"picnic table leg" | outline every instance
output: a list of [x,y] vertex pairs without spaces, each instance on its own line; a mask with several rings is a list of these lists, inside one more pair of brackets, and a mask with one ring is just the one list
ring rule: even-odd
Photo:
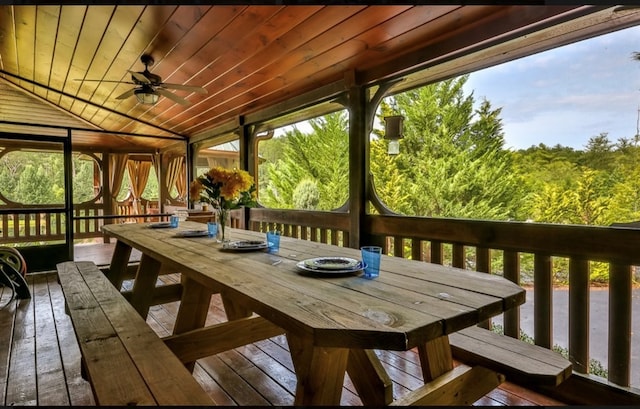
[[250,317],[253,313],[252,311],[241,305],[235,302],[228,296],[223,293],[220,294],[222,300],[226,316],[228,320],[233,320],[245,318]]
[[116,243],[112,257],[107,277],[117,290],[121,290],[122,284],[127,271],[127,269],[132,249],[130,246],[118,240]]
[[302,338],[287,332],[287,338],[297,379],[295,399],[294,405],[340,405],[340,402],[349,353],[349,349],[345,348],[318,347],[313,345],[312,338]]
[[147,317],[150,305],[152,301],[158,275],[161,266],[160,262],[144,254],[143,253],[134,282],[130,303],[145,320]]
[[[174,335],[180,334],[194,329],[203,328],[205,324],[209,308],[212,292],[211,290],[203,286],[199,283],[182,274],[181,281],[183,288],[181,300],[173,330]],[[194,370],[195,362],[185,362],[185,367],[191,371]]]
[[444,373],[452,370],[454,366],[452,354],[448,336],[445,335],[420,345],[418,347],[419,356],[425,383],[435,379]]
[[393,399],[392,381],[373,350],[351,349],[349,355],[347,371],[355,388],[362,401],[365,406],[381,406],[390,404]]

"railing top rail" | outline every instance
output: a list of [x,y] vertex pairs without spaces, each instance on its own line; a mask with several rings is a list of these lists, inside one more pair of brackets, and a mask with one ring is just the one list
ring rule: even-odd
[[623,227],[570,225],[545,224],[538,223],[449,219],[440,219],[420,217],[367,215],[364,223],[374,235],[393,235],[426,240],[440,240],[444,242],[496,249],[584,259],[634,265],[640,265],[640,254],[637,250],[640,245],[640,229]]

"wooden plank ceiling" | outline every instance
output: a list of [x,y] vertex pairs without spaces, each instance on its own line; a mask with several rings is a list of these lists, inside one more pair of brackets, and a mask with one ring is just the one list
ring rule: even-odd
[[[160,136],[181,139],[210,134],[215,128],[237,121],[239,116],[263,111],[297,96],[354,78],[358,84],[375,84],[385,80],[406,77],[405,86],[437,80],[638,23],[640,9],[616,10],[615,6],[573,6],[347,5],[298,5],[294,6],[272,5],[2,5],[0,15],[0,120],[91,128],[113,132]],[[140,56],[150,54],[156,62],[148,69],[166,83],[205,87],[207,94],[175,89],[167,90],[190,102],[187,107],[161,95],[156,105],[139,104],[134,95],[124,99],[115,98],[133,88],[131,71],[144,71]],[[176,139],[134,138],[77,132],[72,139],[77,146],[104,146],[111,149],[160,149]],[[56,121],[51,119],[51,108],[72,119]],[[46,104],[48,109],[34,109],[34,104]],[[12,130],[7,124],[0,124],[0,131]],[[30,98],[16,98],[16,90]]]

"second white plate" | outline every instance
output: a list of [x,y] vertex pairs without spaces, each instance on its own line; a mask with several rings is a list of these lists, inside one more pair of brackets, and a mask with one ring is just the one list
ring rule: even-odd
[[176,232],[176,237],[188,238],[189,237],[199,237],[208,236],[208,231],[206,230],[187,230],[185,231],[181,231],[177,233]]
[[172,227],[170,222],[156,222],[158,223],[153,223],[148,226],[151,228],[170,228]]
[[330,275],[334,275],[347,274],[357,272],[366,268],[367,266],[364,262],[358,261],[356,265],[352,267],[348,268],[338,269],[323,269],[308,267],[305,263],[305,261],[300,261],[296,265],[299,269],[316,274]]
[[251,241],[248,240],[244,241],[234,241],[223,243],[223,250],[246,251],[259,250],[268,248],[268,243],[265,241]]
[[352,258],[344,257],[318,257],[309,259],[303,261],[305,266],[309,268],[315,269],[328,270],[348,270],[353,268],[357,266],[361,261]]

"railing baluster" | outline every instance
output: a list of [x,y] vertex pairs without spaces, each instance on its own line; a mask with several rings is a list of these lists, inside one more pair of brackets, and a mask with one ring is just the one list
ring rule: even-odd
[[[96,219],[94,220],[93,233],[100,233],[100,228],[102,223],[102,219]],[[99,215],[102,215],[102,212],[100,210],[96,210],[92,213],[97,216]]]
[[396,257],[402,257],[404,256],[403,251],[403,240],[402,236],[393,236],[393,255]]
[[571,258],[569,261],[569,316],[573,318],[569,322],[569,357],[574,366],[574,370],[580,373],[588,373],[589,365],[589,262],[583,259]]
[[81,220],[76,218],[80,216],[79,211],[79,209],[75,208],[73,211],[73,214],[75,219],[73,223],[74,227],[74,233],[79,234],[81,234]]
[[552,310],[553,312],[552,303],[552,262],[550,256],[536,253],[534,257],[534,334],[535,344],[550,349],[552,344]]
[[52,214],[50,213],[46,213],[45,216],[45,234],[46,236],[50,236],[52,235],[52,231],[51,220]]
[[632,327],[631,320],[632,300],[632,266],[625,265],[610,263],[609,294],[609,329],[608,352],[608,377],[610,381],[622,386],[629,386],[630,380],[631,339]]
[[[520,285],[520,257],[518,252],[512,251],[504,251],[503,256],[504,269],[503,276],[507,279],[519,285]],[[515,307],[505,312],[503,320],[504,326],[504,334],[516,338],[520,338],[520,307]]]
[[416,260],[422,260],[422,241],[419,239],[412,238],[414,239],[411,239],[411,259]]
[[40,237],[42,236],[41,227],[41,219],[42,215],[41,213],[37,213],[35,214],[34,215],[34,225],[35,235],[36,237]]
[[8,215],[4,214],[3,216],[2,214],[2,235],[3,239],[6,239],[8,237],[9,233],[9,223],[8,223],[10,215]]
[[466,267],[465,246],[455,242],[452,246],[452,263],[453,267],[464,268]]
[[[91,232],[91,224],[90,226],[91,220],[89,219],[85,219],[84,222],[84,231],[85,235],[89,235]],[[90,213],[89,209],[82,209],[81,208],[80,213],[85,215],[89,215]],[[144,219],[141,221],[144,222]]]
[[31,224],[31,214],[24,214],[24,229],[25,235],[24,233],[25,238],[29,238],[28,239],[32,237]]
[[491,271],[491,263],[490,250],[485,247],[476,247],[476,271],[488,273],[492,272]]
[[432,240],[431,243],[431,263],[443,265],[443,243],[440,241],[436,240]]
[[61,213],[56,213],[55,216],[56,234],[64,234],[65,232],[64,233],[62,229],[63,221],[62,223],[63,214]]

